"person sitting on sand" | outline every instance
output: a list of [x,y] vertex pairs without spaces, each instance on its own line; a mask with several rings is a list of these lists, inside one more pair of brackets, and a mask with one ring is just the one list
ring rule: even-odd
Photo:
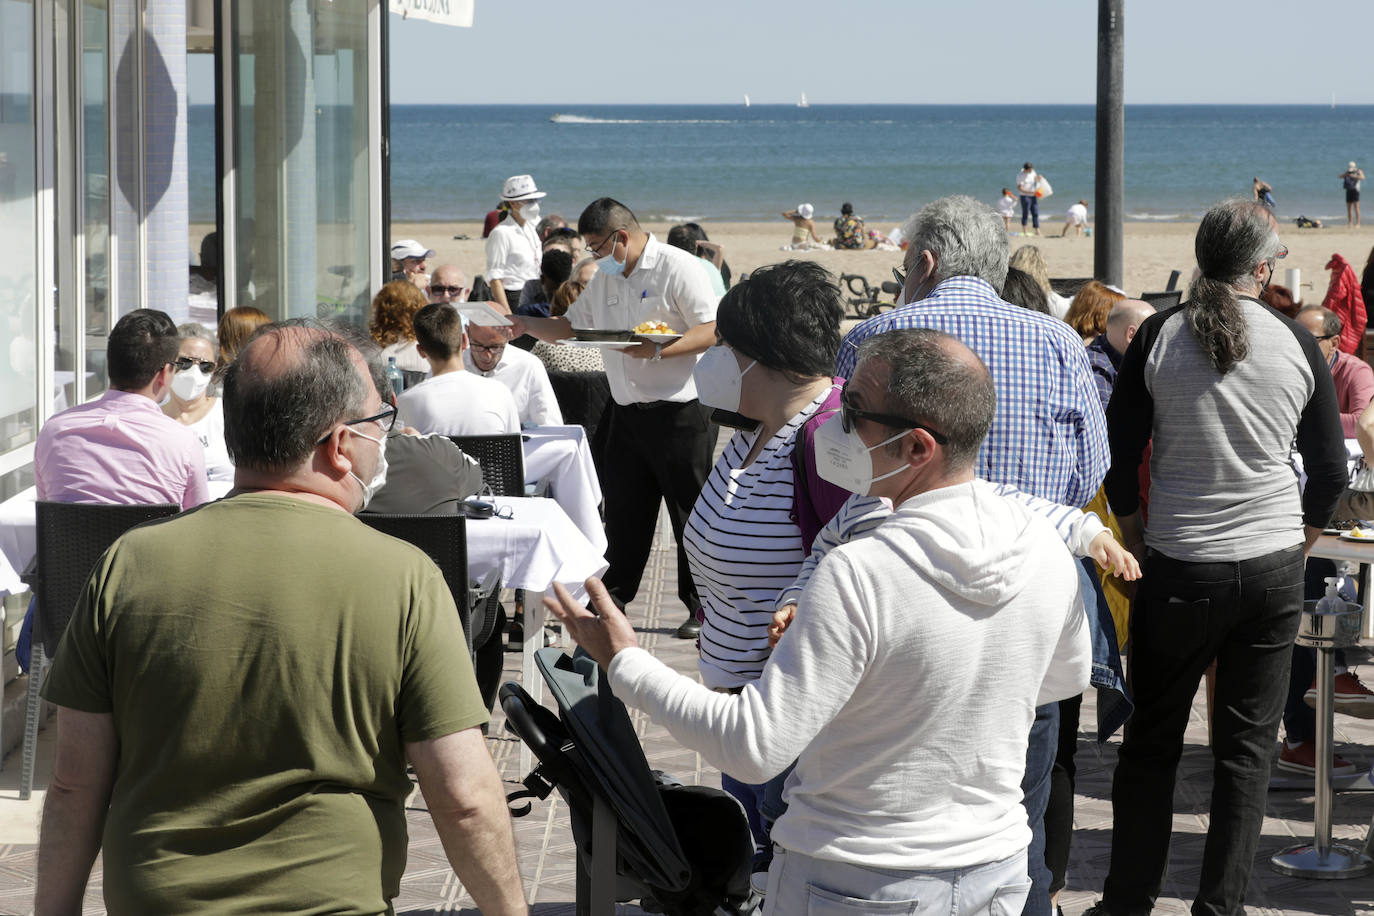
[[1011,221],[1015,214],[1017,203],[1017,198],[1012,193],[1010,189],[1004,187],[1001,190],[1001,198],[997,206],[998,214],[1003,217],[1005,229],[1009,232],[1011,231]]
[[837,249],[862,249],[866,247],[866,236],[863,218],[855,215],[851,202],[846,202],[841,207],[841,216],[834,221],[835,237],[832,241],[832,246]]
[[782,250],[809,250],[826,247],[824,242],[817,235],[813,219],[814,209],[811,203],[802,203],[795,210],[783,212],[782,217],[791,221],[794,227],[790,243],[782,247]]

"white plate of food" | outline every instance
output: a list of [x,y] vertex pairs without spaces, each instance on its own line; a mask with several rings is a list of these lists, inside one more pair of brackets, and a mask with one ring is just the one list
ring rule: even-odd
[[1346,531],[1342,531],[1339,535],[1340,539],[1355,542],[1374,543],[1374,528],[1357,528]]
[[680,339],[683,335],[675,333],[660,334],[656,333],[654,334],[636,334],[636,339],[660,345],[666,345]]

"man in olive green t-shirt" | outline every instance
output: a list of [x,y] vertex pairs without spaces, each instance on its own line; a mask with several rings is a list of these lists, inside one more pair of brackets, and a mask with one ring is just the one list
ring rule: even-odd
[[384,440],[395,411],[383,404],[358,352],[338,337],[310,327],[273,328],[247,345],[225,379],[226,440],[236,465],[236,490],[229,498],[125,534],[98,563],[61,644],[44,695],[59,706],[56,763],[42,822],[36,912],[76,912],[97,851],[104,847],[104,898],[111,913],[391,913],[406,861],[407,758],[413,766],[450,863],[484,914],[526,912],[503,788],[478,729],[486,720],[453,601],[440,571],[417,548],[374,532],[352,516],[385,474]]

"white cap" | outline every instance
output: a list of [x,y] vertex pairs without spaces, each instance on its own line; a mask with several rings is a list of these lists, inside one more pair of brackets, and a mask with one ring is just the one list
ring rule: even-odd
[[408,258],[431,258],[435,256],[434,250],[428,249],[417,241],[412,239],[403,239],[392,245],[391,252],[391,259],[399,261]]
[[510,176],[504,183],[502,194],[502,201],[518,201],[545,198],[545,193],[538,190],[532,177],[527,174]]
[[808,203],[803,203],[798,206],[797,211],[798,215],[803,218],[808,219],[812,218],[814,211],[812,204]]
[[1353,171],[1357,169],[1357,165],[1355,161],[1350,161],[1348,164],[1348,170]]

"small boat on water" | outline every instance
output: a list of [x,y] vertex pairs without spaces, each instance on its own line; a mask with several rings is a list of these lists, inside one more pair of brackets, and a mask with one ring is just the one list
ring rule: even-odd
[[797,104],[797,108],[810,108],[805,92],[802,92],[799,102]]
[[744,94],[744,107],[750,107],[750,98],[748,94]]

